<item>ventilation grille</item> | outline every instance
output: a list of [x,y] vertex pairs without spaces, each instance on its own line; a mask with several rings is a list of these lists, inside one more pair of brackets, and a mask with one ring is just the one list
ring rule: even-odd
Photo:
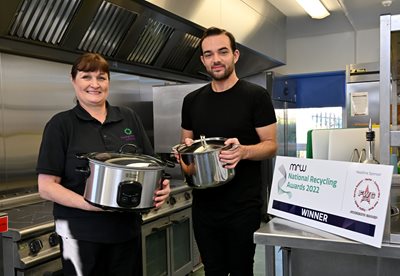
[[112,4],[108,2],[103,1],[96,15],[90,25],[78,47],[79,50],[90,52],[96,52],[106,56],[114,56],[117,50],[133,23],[137,19],[137,14],[131,12],[118,6]]
[[200,42],[200,38],[186,33],[182,39],[172,51],[171,51],[164,64],[163,67],[174,70],[183,71],[186,66],[190,60],[193,56]]
[[139,39],[137,43],[132,51],[129,55],[127,59],[131,61],[148,65],[152,65],[160,52],[172,34],[174,30],[172,27],[166,25],[154,20],[154,19],[149,18],[145,27],[140,35]]
[[82,0],[24,0],[17,12],[9,32],[11,36],[44,42],[55,45],[59,44],[78,7]]

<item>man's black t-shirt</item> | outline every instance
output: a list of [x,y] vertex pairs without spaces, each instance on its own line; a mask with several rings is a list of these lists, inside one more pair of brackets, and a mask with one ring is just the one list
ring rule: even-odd
[[[38,174],[47,174],[61,177],[61,185],[83,196],[86,178],[84,173],[80,173],[76,169],[87,166],[87,160],[77,159],[77,154],[94,152],[117,151],[123,144],[135,144],[138,148],[138,152],[151,155],[155,154],[139,118],[135,112],[128,108],[111,106],[107,103],[107,119],[102,125],[78,104],[73,109],[56,114],[46,125],[43,135],[36,170]],[[129,240],[140,233],[141,221],[140,214],[129,212],[91,212],[65,206],[54,203],[54,218],[68,221],[72,237],[76,239],[98,242],[119,242]]]
[[[240,79],[232,88],[220,93],[214,92],[209,84],[187,95],[184,99],[182,110],[182,119],[181,128],[193,131],[195,140],[201,136],[212,137],[238,138],[239,142],[244,145],[258,144],[260,140],[255,129],[275,123],[276,119],[275,113],[270,96],[264,88]],[[228,183],[218,187],[193,191],[193,208],[200,208],[204,212],[209,212],[216,219],[227,217],[247,208],[258,207],[262,206],[261,189],[261,178],[260,161],[241,160],[235,168],[235,177]]]

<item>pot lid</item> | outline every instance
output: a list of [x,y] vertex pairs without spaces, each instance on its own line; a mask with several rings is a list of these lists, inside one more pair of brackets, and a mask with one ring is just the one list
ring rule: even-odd
[[230,148],[231,145],[225,145],[224,143],[226,139],[227,138],[217,137],[211,137],[213,138],[209,138],[201,139],[193,141],[193,144],[189,146],[183,145],[178,150],[178,152],[182,154],[189,153],[194,154],[211,152],[218,151],[224,148],[226,149]]
[[107,165],[111,165],[122,166],[132,168],[142,168],[140,169],[147,168],[151,169],[164,168],[166,164],[162,161],[154,157],[148,155],[140,154],[115,153],[104,152],[102,153],[93,153],[88,156],[88,158],[94,161],[98,161],[106,163]]

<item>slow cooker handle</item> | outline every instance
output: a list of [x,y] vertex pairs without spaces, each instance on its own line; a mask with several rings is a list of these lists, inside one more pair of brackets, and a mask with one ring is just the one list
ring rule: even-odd
[[90,176],[91,172],[89,167],[76,167],[75,170],[76,172],[83,173],[87,179]]
[[170,174],[163,172],[163,174],[161,178],[160,187],[161,190],[163,188],[162,184],[165,179],[172,179],[172,176]]
[[134,149],[133,153],[136,153],[138,148],[135,144],[130,144],[130,143],[128,144],[124,144],[119,148],[118,153],[127,153],[127,152],[123,150],[127,147],[132,147]]
[[89,156],[89,154],[85,153],[77,153],[75,154],[76,158],[80,159],[84,159],[88,160]]

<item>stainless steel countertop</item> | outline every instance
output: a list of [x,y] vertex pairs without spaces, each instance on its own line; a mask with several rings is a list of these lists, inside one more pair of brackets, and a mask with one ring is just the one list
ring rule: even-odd
[[400,258],[400,244],[387,243],[383,243],[381,248],[377,248],[341,237],[318,229],[277,217],[274,218],[254,233],[254,241],[256,244],[270,246],[276,246],[314,250],[353,254],[391,258]]

